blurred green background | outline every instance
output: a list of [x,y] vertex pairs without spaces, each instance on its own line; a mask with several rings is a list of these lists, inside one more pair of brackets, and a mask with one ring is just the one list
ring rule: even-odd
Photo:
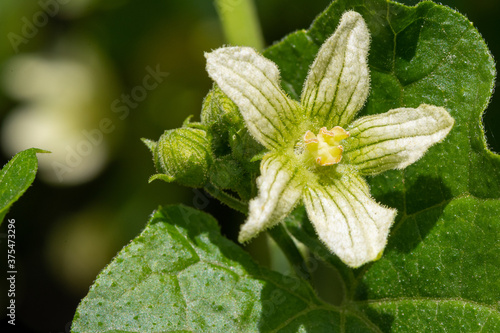
[[[224,45],[224,37],[213,2],[209,0],[155,1],[121,0],[1,0],[0,7],[0,108],[1,165],[5,164],[16,151],[33,146],[54,151],[50,156],[40,156],[40,172],[34,184],[6,216],[16,220],[16,261],[18,273],[16,283],[16,330],[31,332],[67,332],[79,300],[84,297],[97,274],[125,244],[141,231],[152,211],[159,205],[182,203],[209,211],[221,221],[223,234],[234,240],[243,218],[195,190],[161,182],[146,183],[154,171],[150,153],[140,141],[141,137],[156,139],[167,129],[179,127],[190,114],[198,121],[202,101],[212,84],[205,71],[204,52]],[[270,45],[296,29],[307,28],[312,21],[331,1],[325,0],[255,0],[266,44]],[[466,15],[480,31],[494,56],[500,54],[500,0],[461,0],[441,2]],[[500,152],[500,100],[494,97],[484,117],[485,128],[491,149]],[[6,326],[6,279],[0,281],[1,332]],[[6,223],[0,229],[0,250],[6,255]],[[6,272],[6,256],[2,254],[1,268]],[[266,244],[261,239],[253,248]],[[413,5],[419,1],[401,1]],[[268,259],[262,257],[261,262],[269,264]],[[229,5],[240,0],[227,0]]]

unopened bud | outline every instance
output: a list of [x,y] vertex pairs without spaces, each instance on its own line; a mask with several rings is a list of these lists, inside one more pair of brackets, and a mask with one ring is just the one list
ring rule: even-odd
[[230,133],[245,128],[245,125],[243,119],[240,114],[237,106],[215,85],[214,87],[205,98],[202,109],[201,118],[201,122],[206,128],[212,139],[212,151],[218,156],[222,156],[230,153],[229,147]]
[[150,178],[150,182],[156,179],[160,179],[169,182],[175,181],[184,186],[197,187],[203,187],[208,178],[208,173],[212,160],[210,149],[210,144],[205,131],[200,129],[190,128],[180,128],[172,130],[166,130],[157,142],[145,139],[143,141],[151,151],[153,155],[153,159],[158,173]]

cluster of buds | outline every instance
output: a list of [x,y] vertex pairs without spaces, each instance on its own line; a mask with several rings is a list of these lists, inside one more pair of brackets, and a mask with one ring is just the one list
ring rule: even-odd
[[190,122],[186,120],[181,128],[165,131],[157,142],[146,139],[142,139],[152,153],[157,173],[151,177],[150,181],[158,179],[168,182],[176,182],[185,186],[201,188],[210,184],[221,190],[231,190],[239,194],[242,199],[250,199],[255,193],[254,181],[259,172],[259,162],[251,160],[262,151],[263,147],[252,138],[246,128],[237,106],[215,85],[203,102],[201,117],[201,122]]

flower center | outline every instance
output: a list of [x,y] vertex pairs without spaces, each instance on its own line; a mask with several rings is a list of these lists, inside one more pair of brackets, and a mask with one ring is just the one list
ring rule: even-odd
[[307,131],[304,136],[305,147],[308,153],[313,157],[318,165],[325,166],[336,164],[340,162],[342,158],[343,146],[338,144],[343,140],[349,137],[349,133],[340,126],[336,126],[329,131],[324,127],[322,127],[317,135],[310,131]]

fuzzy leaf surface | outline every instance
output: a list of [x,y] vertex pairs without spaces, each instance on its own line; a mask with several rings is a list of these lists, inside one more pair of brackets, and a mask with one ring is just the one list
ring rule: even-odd
[[37,153],[46,153],[46,151],[34,148],[31,148],[20,152],[13,157],[0,171],[0,224],[2,223],[3,219],[14,202],[16,202],[34,181],[38,167]]
[[344,312],[319,300],[311,288],[305,281],[276,273],[260,267],[238,246],[220,235],[218,224],[210,215],[184,206],[172,206],[156,211],[143,232],[120,252],[100,274],[88,294],[78,306],[71,332],[296,332],[302,329],[313,332],[356,332],[369,329],[370,324],[363,314]]

